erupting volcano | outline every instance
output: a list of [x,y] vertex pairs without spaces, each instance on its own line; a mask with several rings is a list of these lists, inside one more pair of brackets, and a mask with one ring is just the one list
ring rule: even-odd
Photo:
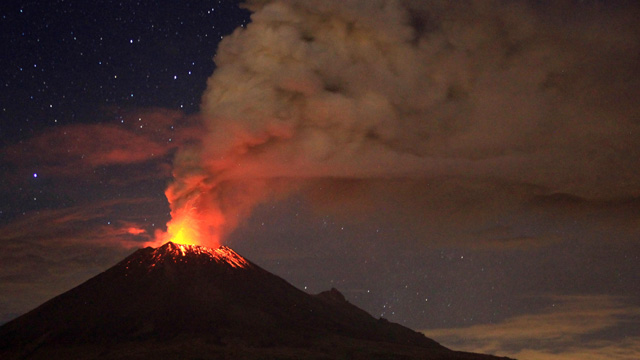
[[222,213],[207,211],[211,206],[205,206],[202,204],[198,204],[199,196],[194,200],[190,200],[182,204],[173,198],[170,187],[166,193],[171,206],[171,219],[167,224],[167,232],[157,236],[155,245],[159,245],[166,242],[172,242],[178,244],[187,244],[206,245],[210,247],[216,247],[221,245],[220,231],[225,221]]
[[142,261],[147,260],[149,268],[154,267],[159,264],[166,262],[185,262],[189,260],[195,261],[200,263],[213,262],[235,268],[243,268],[251,266],[249,262],[244,258],[228,247],[222,246],[217,249],[213,249],[196,245],[174,244],[173,242],[169,242],[163,246],[154,250],[150,257],[143,258]]
[[0,327],[0,358],[5,359],[125,359],[182,359],[187,358],[216,359],[259,359],[266,358],[291,359],[328,359],[346,356],[355,359],[395,358],[414,359],[498,359],[492,356],[451,351],[419,333],[382,319],[377,320],[364,311],[351,304],[335,289],[316,295],[309,295],[247,260],[228,247],[211,248],[169,242],[160,247],[140,249],[113,267],[71,290],[49,301],[32,311]]

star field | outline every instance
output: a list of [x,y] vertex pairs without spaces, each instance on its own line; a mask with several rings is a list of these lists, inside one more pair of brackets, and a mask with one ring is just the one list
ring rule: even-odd
[[2,59],[3,82],[1,124],[3,141],[26,138],[46,127],[74,123],[100,122],[120,108],[159,106],[193,112],[197,110],[206,79],[214,69],[213,57],[219,41],[238,27],[248,23],[248,12],[239,9],[235,3],[226,1],[211,2],[205,1],[183,3],[148,1],[124,2],[101,1],[92,3],[77,1],[4,3],[1,24],[3,49],[11,49]]

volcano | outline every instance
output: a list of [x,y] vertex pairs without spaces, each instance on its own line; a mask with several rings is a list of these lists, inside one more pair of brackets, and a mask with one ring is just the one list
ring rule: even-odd
[[215,249],[169,242],[160,247],[140,249],[116,265],[75,288],[52,299],[28,313],[0,327],[0,358],[5,359],[320,359],[457,359],[480,360],[499,359],[493,356],[452,351],[419,333],[397,324],[375,318],[350,303],[335,289],[315,295],[309,295],[249,261],[226,246]]

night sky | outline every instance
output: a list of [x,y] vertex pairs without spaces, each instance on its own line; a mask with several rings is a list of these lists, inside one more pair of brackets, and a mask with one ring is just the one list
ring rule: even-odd
[[222,243],[311,294],[337,287],[349,301],[374,315],[413,328],[456,350],[492,353],[524,359],[640,359],[640,25],[640,6],[634,1],[404,1],[250,1],[247,10],[230,1],[56,1],[6,1],[0,6],[2,51],[0,71],[0,323],[6,322],[103,271],[138,248],[160,242],[172,213],[191,207],[211,245]]

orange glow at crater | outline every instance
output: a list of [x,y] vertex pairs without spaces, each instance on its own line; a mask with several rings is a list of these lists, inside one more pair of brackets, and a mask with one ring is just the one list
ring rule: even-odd
[[178,259],[182,262],[188,262],[189,260],[181,258],[197,256],[200,260],[204,259],[208,261],[214,261],[219,263],[223,263],[234,268],[247,268],[251,266],[249,262],[230,248],[225,246],[221,246],[216,249],[209,248],[204,246],[181,244],[177,244],[170,242],[154,250],[153,255],[153,262],[149,267],[154,267],[160,261],[164,261],[168,257],[174,260]]
[[168,223],[167,241],[170,241],[177,244],[200,244],[200,236],[196,225],[194,220],[188,217],[184,217],[182,218],[174,219]]
[[177,205],[172,203],[171,219],[167,224],[167,233],[156,234],[156,239],[151,246],[158,246],[166,242],[172,242],[176,244],[194,245],[198,245],[216,248],[221,245],[221,236],[222,228],[225,223],[223,214],[218,211],[212,211],[212,207],[202,202],[204,199],[198,196],[184,203],[178,208],[172,208]]

